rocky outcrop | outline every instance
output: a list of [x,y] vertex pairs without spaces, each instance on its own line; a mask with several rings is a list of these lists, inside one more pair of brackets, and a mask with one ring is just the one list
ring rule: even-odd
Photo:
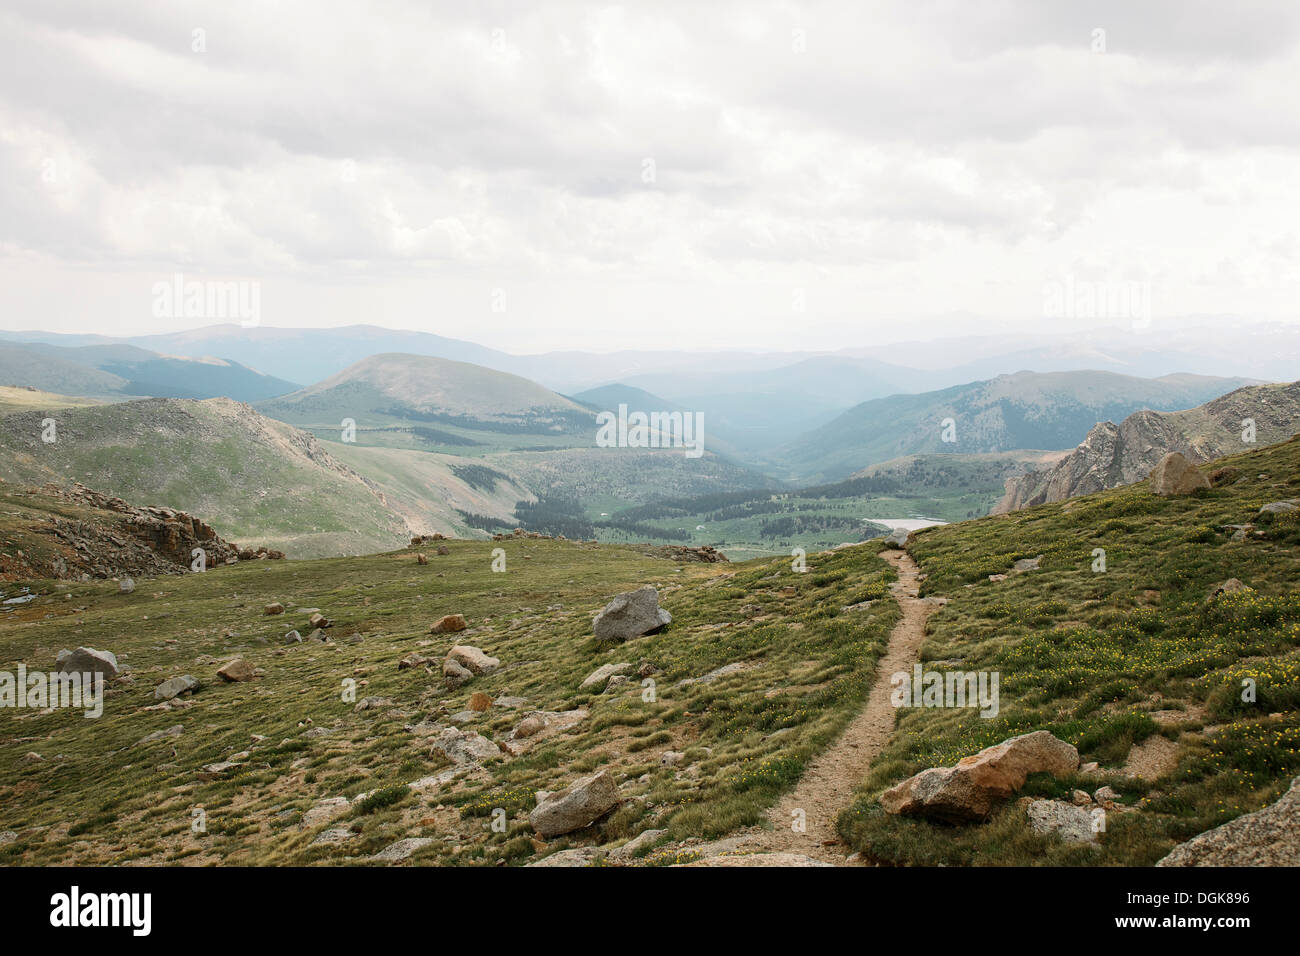
[[658,591],[648,584],[634,591],[621,593],[608,603],[593,619],[593,628],[596,638],[605,641],[623,641],[658,631],[672,621],[671,615],[659,606]]
[[1079,756],[1075,747],[1056,738],[1049,731],[1038,731],[1012,738],[964,758],[954,766],[928,769],[904,781],[882,794],[880,804],[890,814],[913,814],[954,822],[969,822],[985,819],[997,803],[1010,797],[1022,786],[1030,773],[1047,772],[1057,776],[1073,772],[1079,767]]
[[[1178,412],[1138,411],[1118,425],[1108,421],[1094,425],[1082,444],[1051,468],[1007,479],[1004,496],[992,510],[997,514],[1135,483],[1147,477],[1166,453],[1178,452],[1194,465],[1235,453],[1286,440],[1300,431],[1300,381],[1283,385],[1247,386],[1198,407]],[[1243,442],[1244,420],[1254,422],[1254,446]],[[1232,475],[1219,475],[1220,481],[1232,480]]]
[[1300,788],[1300,776],[1293,780],[1289,789],[1276,803],[1200,834],[1179,845],[1155,865],[1164,867],[1181,866],[1300,866]]

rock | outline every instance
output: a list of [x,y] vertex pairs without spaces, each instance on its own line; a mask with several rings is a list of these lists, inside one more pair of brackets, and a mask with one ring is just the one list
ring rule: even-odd
[[441,545],[436,548],[436,554],[440,556],[445,556],[450,554],[450,551],[448,547],[444,545]]
[[423,553],[419,553],[416,555],[417,565],[427,565],[428,561],[427,556]]
[[1046,731],[1038,731],[1011,738],[963,759],[954,766],[928,769],[904,781],[882,794],[879,802],[886,811],[893,814],[916,814],[954,822],[981,820],[989,814],[996,803],[1009,797],[1023,785],[1028,774],[1046,771],[1058,776],[1076,771],[1080,764],[1077,749]]
[[466,621],[463,615],[459,614],[444,615],[430,627],[429,633],[434,634],[449,633],[461,631],[466,628]]
[[351,801],[345,797],[334,797],[321,800],[305,812],[299,822],[299,828],[306,829],[334,819],[347,812],[351,807]]
[[1024,572],[1038,569],[1041,560],[1043,556],[1039,555],[1034,558],[1019,559],[1015,561],[1012,568],[1013,572]]
[[991,582],[998,582],[1008,580],[1008,575],[1006,574],[997,573],[988,575],[988,580]]
[[1197,490],[1210,488],[1210,484],[1207,478],[1179,452],[1171,452],[1162,457],[1149,476],[1150,487],[1153,493],[1164,496],[1175,495],[1187,495]]
[[183,675],[161,682],[154,690],[155,699],[166,701],[170,700],[185,692],[192,692],[200,688],[200,682],[190,675]]
[[884,542],[886,547],[898,549],[905,549],[909,539],[911,532],[904,528],[897,528],[884,538]]
[[1296,500],[1269,502],[1259,509],[1260,513],[1272,513],[1276,514],[1293,512],[1300,508]]
[[250,680],[255,677],[255,668],[243,658],[235,658],[216,671],[219,677],[228,682],[241,682]]
[[389,698],[374,696],[368,696],[357,703],[354,709],[355,712],[360,712],[382,709],[393,706],[393,701]]
[[1206,831],[1177,846],[1155,865],[1162,867],[1183,866],[1237,866],[1292,867],[1300,866],[1300,796],[1300,777],[1293,779],[1287,792],[1274,804]]
[[603,858],[606,854],[601,848],[593,847],[577,847],[556,852],[540,859],[526,864],[526,868],[541,867],[586,867]]
[[619,594],[604,607],[593,619],[593,629],[596,637],[603,641],[622,641],[658,631],[671,622],[671,615],[659,606],[658,592],[654,587],[646,585],[636,590]]
[[297,630],[291,630],[284,635],[281,640],[281,643],[286,645],[296,643],[302,643],[302,638]]
[[1097,803],[1103,806],[1108,803],[1112,803],[1120,798],[1120,794],[1111,787],[1107,785],[1099,788],[1094,792],[1093,797]]
[[398,663],[398,671],[402,670],[423,667],[437,662],[435,658],[432,658],[413,652],[400,659]]
[[492,700],[486,693],[476,692],[471,695],[468,706],[471,711],[480,712],[485,712],[492,707]]
[[489,656],[480,649],[475,647],[460,645],[455,645],[449,651],[446,659],[457,663],[474,675],[481,676],[495,671],[500,665],[499,659]]
[[1079,789],[1074,789],[1071,794],[1071,801],[1073,805],[1083,807],[1091,806],[1093,802],[1092,798],[1086,791]]
[[1212,602],[1220,596],[1225,594],[1229,594],[1251,590],[1248,586],[1238,579],[1234,578],[1230,578],[1214,586],[1207,595],[1206,602]]
[[351,830],[344,828],[333,828],[322,831],[309,845],[336,845],[352,839],[356,836]]
[[810,868],[829,867],[834,865],[802,854],[787,852],[770,852],[733,855],[717,855],[683,864],[676,864],[684,868],[722,868],[753,867]]
[[658,666],[648,661],[642,661],[639,666],[637,672],[638,677],[642,679],[649,678],[660,670]]
[[457,764],[477,763],[485,759],[501,755],[500,748],[490,740],[472,731],[464,731],[455,727],[449,727],[442,731],[434,741],[432,748],[434,753],[438,753]]
[[579,686],[580,690],[608,682],[613,675],[622,674],[633,666],[625,661],[621,663],[607,664],[597,668],[582,681]]
[[332,622],[322,614],[318,612],[310,614],[309,622],[313,628],[321,629],[331,626]]
[[244,766],[239,761],[223,761],[203,766],[197,776],[200,781],[208,782],[228,776],[230,772]]
[[137,743],[139,745],[155,742],[159,740],[172,738],[180,736],[183,732],[183,725],[177,725],[163,730],[156,731],[140,739]]
[[550,793],[538,792],[539,803],[529,815],[530,825],[545,840],[586,827],[620,803],[620,797],[614,780],[605,770],[589,776],[579,779],[562,790]]
[[443,675],[448,686],[453,689],[472,679],[474,674],[456,661],[449,658],[443,662]]
[[60,673],[95,673],[102,674],[105,680],[112,680],[121,674],[116,657],[112,652],[102,651],[87,647],[78,647],[75,651],[61,650],[56,657],[56,670]]
[[16,832],[12,830],[7,830],[5,831],[0,831],[0,846],[5,846],[14,842],[19,838]]
[[1097,843],[1098,829],[1094,825],[1102,811],[1098,808],[1091,810],[1058,800],[1038,799],[1029,803],[1026,810],[1031,830],[1041,834],[1055,834],[1065,841],[1073,843]]
[[546,727],[546,722],[545,718],[535,715],[525,717],[515,729],[513,733],[513,738],[518,739],[525,739],[538,733]]
[[389,845],[371,858],[375,861],[391,863],[404,861],[420,849],[434,842],[433,838],[407,838]]
[[133,579],[129,577],[124,577],[119,580],[119,593],[132,593],[135,589],[135,583]]
[[653,845],[667,831],[662,829],[648,829],[609,853],[611,859],[623,861],[630,860],[637,856],[640,851]]
[[660,767],[673,767],[681,763],[684,758],[684,753],[679,751],[665,751],[660,756],[659,761]]
[[282,603],[276,602],[265,606],[264,611],[264,616],[272,616],[282,614],[285,609]]

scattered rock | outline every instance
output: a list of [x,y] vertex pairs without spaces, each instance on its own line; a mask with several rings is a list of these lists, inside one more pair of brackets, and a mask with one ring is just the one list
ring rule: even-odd
[[501,754],[500,748],[490,740],[472,731],[464,731],[453,726],[442,731],[434,741],[432,748],[433,752],[440,754],[456,764],[476,763]]
[[443,675],[448,686],[453,689],[472,679],[475,674],[454,660],[449,658],[443,662]]
[[1179,452],[1171,452],[1162,457],[1149,476],[1150,487],[1153,493],[1164,496],[1175,495],[1187,495],[1197,490],[1210,488],[1210,484],[1206,477]]
[[614,675],[621,674],[633,667],[629,662],[603,664],[586,677],[579,685],[580,690],[608,682],[609,678]]
[[282,603],[276,602],[265,606],[264,611],[264,616],[272,616],[284,613],[285,608]]
[[461,631],[466,628],[466,621],[463,615],[459,614],[444,615],[430,627],[429,633],[434,634],[449,633]]
[[228,682],[241,682],[253,679],[256,675],[255,668],[243,658],[235,658],[216,671],[219,677]]
[[954,766],[928,769],[904,781],[882,794],[879,802],[886,811],[893,814],[916,814],[956,822],[979,820],[986,817],[998,801],[1008,798],[1023,785],[1028,774],[1046,771],[1056,776],[1076,771],[1080,763],[1076,748],[1043,730],[1011,738],[963,759]]
[[372,857],[374,861],[390,863],[399,862],[407,859],[420,849],[434,842],[432,838],[406,838],[388,846]]
[[309,622],[313,628],[321,629],[326,628],[331,626],[332,622],[321,613],[317,612],[311,614],[309,618]]
[[603,641],[622,641],[659,631],[672,621],[671,615],[659,606],[658,592],[654,587],[647,585],[636,590],[616,595],[593,619],[593,629],[596,637]]
[[302,638],[300,634],[297,630],[291,630],[284,635],[281,642],[286,645],[296,643],[302,643]]
[[580,779],[562,790],[550,793],[539,792],[537,805],[528,817],[532,827],[542,838],[548,839],[586,827],[620,803],[620,797],[614,780],[605,770]]
[[169,701],[183,693],[196,691],[201,686],[199,681],[191,675],[182,675],[164,681],[155,687],[154,696],[156,700]]
[[489,656],[480,649],[475,647],[460,645],[455,645],[449,651],[446,659],[460,665],[474,675],[481,676],[495,671],[500,665],[499,659]]
[[1090,810],[1059,800],[1038,799],[1029,803],[1026,810],[1031,829],[1036,833],[1057,835],[1064,841],[1074,843],[1097,843],[1099,829],[1094,825],[1098,815],[1104,812],[1098,808]]

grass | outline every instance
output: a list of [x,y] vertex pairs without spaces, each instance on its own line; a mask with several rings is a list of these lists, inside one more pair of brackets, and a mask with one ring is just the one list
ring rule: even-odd
[[[455,540],[421,567],[413,549],[359,558],[244,563],[202,573],[138,580],[134,593],[120,594],[114,582],[23,581],[38,597],[0,617],[0,670],[50,668],[59,648],[83,645],[112,650],[131,670],[131,681],[109,690],[102,719],[86,720],[79,711],[0,710],[0,828],[17,836],[0,854],[8,864],[366,864],[377,851],[406,836],[434,838],[411,859],[413,864],[519,865],[566,846],[615,843],[652,827],[670,831],[665,838],[710,837],[765,820],[765,811],[859,709],[898,609],[891,600],[843,612],[857,593],[881,591],[894,570],[863,548],[809,557],[810,573],[796,574],[787,560],[728,565],[678,564],[621,547],[541,539],[513,539],[504,543]],[[409,786],[449,768],[446,758],[432,754],[430,730],[446,726],[474,692],[527,698],[522,707],[495,706],[467,726],[502,741],[529,711],[587,711],[586,718],[513,757],[503,755],[442,786]],[[622,786],[625,803],[593,828],[538,848],[527,820],[537,789],[555,790],[597,769],[609,771]],[[675,621],[663,632],[611,647],[595,641],[590,618],[615,592],[654,583]],[[449,692],[437,674],[396,666],[410,652],[441,658],[452,641],[428,633],[429,624],[445,613],[465,613],[471,628],[453,637],[501,658],[502,668]],[[635,675],[617,693],[577,687],[601,663],[653,663],[652,686]],[[188,672],[204,683],[186,707],[151,711],[156,683]],[[320,608],[334,623],[326,643],[280,644],[291,627],[305,634],[308,608]],[[249,683],[224,684],[214,672],[233,656],[243,656],[265,673]],[[303,816],[325,798],[351,800],[335,818],[303,827]],[[231,759],[240,765],[225,776],[204,780],[201,767]],[[353,700],[387,697],[393,706],[357,711]],[[144,745],[141,738],[179,724],[184,732]],[[730,663],[741,668],[709,682],[688,683]],[[492,549],[507,551],[507,572],[492,572]],[[341,843],[312,843],[330,828],[347,831]],[[660,766],[666,749],[686,754],[676,767]],[[268,618],[262,608],[275,600],[288,610]],[[493,827],[498,807],[506,813],[505,832]],[[354,699],[343,696],[347,681],[356,681]]]
[[[1007,515],[925,530],[909,548],[928,576],[922,591],[951,599],[931,620],[922,658],[1001,673],[1000,714],[986,721],[965,711],[911,710],[900,713],[897,732],[838,825],[843,837],[873,859],[896,864],[1152,864],[1182,840],[1274,801],[1300,771],[1300,598],[1294,592],[1299,543],[1293,518],[1258,514],[1263,503],[1300,496],[1300,439],[1216,462],[1239,470],[1235,481],[1188,497],[1158,498],[1143,483]],[[1113,781],[1140,811],[1111,814],[1099,850],[1081,849],[1030,833],[1016,804],[1002,806],[986,824],[953,827],[885,815],[875,800],[885,788],[926,767],[945,765],[1008,736],[1044,728],[1079,747],[1082,758],[1118,772]],[[1158,733],[1177,743],[1176,765],[1151,780],[1124,770],[1130,748]],[[1101,780],[1037,781],[1028,792],[1067,798],[1073,786],[1095,789]],[[1233,576],[1252,589],[1206,601],[1211,586]],[[990,582],[989,574],[1006,574],[1017,559],[1040,556],[1040,569]],[[1249,523],[1261,533],[1234,542],[1224,525]],[[1098,548],[1105,551],[1105,571],[1097,570]]]

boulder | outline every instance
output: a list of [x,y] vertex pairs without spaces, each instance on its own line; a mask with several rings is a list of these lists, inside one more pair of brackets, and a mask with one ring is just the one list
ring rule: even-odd
[[75,651],[61,650],[56,657],[56,670],[60,673],[98,673],[103,675],[105,680],[115,679],[120,672],[116,657],[112,652],[102,651],[87,647],[78,647]]
[[443,616],[430,627],[429,633],[434,634],[458,632],[466,629],[466,622],[464,616],[460,614],[452,614]]
[[538,792],[538,804],[529,816],[530,825],[545,840],[586,827],[620,803],[618,789],[612,777],[604,770],[593,775],[579,779],[562,790],[550,793]]
[[446,660],[455,662],[475,675],[481,676],[492,672],[500,666],[499,659],[489,656],[479,648],[462,645],[455,645],[449,651]]
[[441,732],[432,745],[433,752],[444,756],[455,764],[469,764],[500,755],[500,748],[490,740],[472,731],[465,731],[455,727],[449,727]]
[[420,849],[434,842],[433,838],[406,838],[389,845],[372,857],[373,861],[392,863],[404,861]]
[[530,715],[522,720],[513,732],[513,738],[518,739],[525,739],[538,733],[546,727],[546,722],[545,718],[537,715]]
[[631,663],[624,662],[603,665],[592,672],[579,685],[579,690],[607,683],[613,675],[624,673],[632,667]]
[[647,585],[633,591],[621,593],[608,603],[593,619],[594,634],[600,640],[621,641],[656,632],[671,622],[671,615],[659,606],[658,592],[654,587]]
[[302,638],[298,630],[291,630],[284,635],[281,642],[285,644],[302,643]]
[[1264,505],[1260,508],[1260,513],[1271,513],[1276,514],[1287,513],[1296,511],[1300,507],[1295,500],[1287,500],[1268,503]]
[[1026,810],[1030,826],[1034,832],[1046,835],[1056,834],[1064,841],[1074,843],[1097,843],[1099,829],[1094,825],[1097,815],[1103,813],[1099,808],[1089,809],[1059,800],[1038,799],[1029,803]]
[[928,769],[904,781],[882,794],[880,801],[883,808],[891,814],[915,814],[953,822],[977,821],[987,817],[997,803],[1013,795],[1024,783],[1030,773],[1047,772],[1057,776],[1074,772],[1080,766],[1077,749],[1046,731],[1038,731],[1011,738],[963,759],[954,766]]
[[309,618],[309,622],[313,628],[320,629],[330,627],[332,622],[321,613],[317,612],[311,614]]
[[284,605],[278,602],[274,602],[265,606],[264,611],[264,615],[269,616],[278,615],[284,613]]
[[901,549],[905,548],[911,533],[908,529],[902,528],[896,528],[889,535],[885,537],[885,543],[886,547]]
[[1162,457],[1150,474],[1149,479],[1152,492],[1162,496],[1190,494],[1196,490],[1211,488],[1208,479],[1179,452],[1171,452]]
[[1251,590],[1248,586],[1238,579],[1234,578],[1230,578],[1212,587],[1207,595],[1206,602],[1212,602],[1221,595],[1234,593]]
[[182,675],[164,681],[155,687],[154,694],[155,699],[166,701],[172,699],[185,692],[193,692],[201,686],[199,681],[191,675]]
[[1300,816],[1300,776],[1291,781],[1290,789],[1274,804],[1204,832],[1177,846],[1155,865],[1163,867],[1184,866],[1246,866],[1291,867],[1300,866],[1300,827],[1296,824]]
[[[455,660],[448,658],[443,662],[443,675],[449,687],[455,688],[472,679],[474,674]],[[403,666],[405,660],[399,664],[399,669]]]
[[251,680],[255,675],[255,668],[243,658],[237,658],[222,666],[216,673],[226,682],[241,682]]

